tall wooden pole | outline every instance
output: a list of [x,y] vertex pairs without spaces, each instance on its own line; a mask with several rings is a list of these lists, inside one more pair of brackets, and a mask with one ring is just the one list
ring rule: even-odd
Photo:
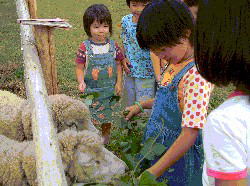
[[[32,26],[26,25],[21,24],[20,28],[21,36],[21,43],[23,54],[25,74],[25,82],[27,97],[33,107],[32,118],[32,124],[33,140],[35,145],[36,161],[36,168],[38,183],[41,186],[66,186],[67,184],[65,176],[58,144],[57,139],[56,132],[53,124],[53,120],[51,114],[51,108],[48,102],[48,96],[43,77],[41,66],[36,48],[35,43],[34,35],[32,31]],[[30,19],[27,5],[25,0],[16,0],[17,12],[19,19]]]
[[[35,34],[36,44],[41,63],[45,81],[46,87],[49,95],[58,93],[58,86],[57,71],[55,55],[55,43],[53,33],[54,28],[53,28],[46,26],[34,26],[34,30]],[[28,3],[29,11],[32,19],[36,19],[37,17],[37,5],[36,0],[26,0]]]

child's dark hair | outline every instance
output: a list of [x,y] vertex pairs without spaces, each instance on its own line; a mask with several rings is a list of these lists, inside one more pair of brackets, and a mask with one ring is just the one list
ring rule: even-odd
[[130,6],[130,2],[133,1],[134,2],[138,2],[147,3],[153,1],[151,0],[126,0],[127,5]]
[[197,68],[201,75],[209,81],[217,85],[227,85],[232,82],[236,87],[242,86],[250,88],[250,42],[249,38],[250,24],[250,5],[249,0],[230,1],[226,0],[206,0],[207,2],[199,2],[199,8],[196,25],[197,24],[195,35],[195,55]]
[[184,1],[187,5],[188,7],[197,6],[198,6],[199,0],[184,0]]
[[87,8],[83,16],[83,23],[84,29],[88,36],[91,37],[90,29],[90,25],[95,21],[96,21],[102,24],[103,23],[105,23],[109,25],[109,30],[111,35],[112,33],[112,20],[111,15],[107,7],[103,4],[94,4]]
[[[190,11],[185,3],[177,0],[157,0],[159,1],[154,1],[150,4],[145,7],[140,16],[138,21],[137,28],[137,38],[139,45],[142,49],[157,49],[166,46],[170,47],[175,45],[180,44],[180,40],[183,38],[189,38],[190,44],[193,45],[193,38],[194,22]],[[192,33],[188,36],[189,31]]]

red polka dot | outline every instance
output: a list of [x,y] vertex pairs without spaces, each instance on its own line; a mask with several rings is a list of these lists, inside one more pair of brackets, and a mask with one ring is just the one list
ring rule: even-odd
[[191,122],[190,120],[189,125],[192,126],[193,124],[192,120]]
[[198,95],[198,93],[194,93],[194,96],[197,97]]
[[197,71],[194,73],[197,75],[199,75],[199,72]]
[[187,111],[186,114],[189,115],[190,113],[190,111]]
[[189,117],[192,119],[194,119],[194,115],[193,114]]
[[201,104],[197,104],[197,108],[200,109],[201,108]]
[[189,109],[191,106],[191,104],[186,105],[188,106]]
[[196,116],[199,116],[200,114],[200,112],[196,112]]
[[190,86],[193,86],[194,84],[194,82],[192,82],[191,81]]
[[191,74],[195,71],[192,69],[190,69],[189,72]]
[[201,124],[200,122],[200,128],[204,127],[203,126],[202,122]]
[[200,81],[200,78],[195,78],[195,81],[198,82]]
[[203,101],[203,105],[205,106],[206,105],[206,101]]
[[185,114],[184,113],[182,117],[185,118]]
[[200,89],[199,92],[202,93],[203,93],[203,89]]
[[201,84],[199,85],[204,86],[204,82],[203,81],[199,83]]
[[201,116],[201,120],[204,120],[204,116]]
[[208,95],[204,94],[204,98],[208,97],[206,96]]
[[193,91],[193,89],[189,89],[189,93],[192,93]]
[[193,100],[192,103],[195,104],[197,103],[197,100]]

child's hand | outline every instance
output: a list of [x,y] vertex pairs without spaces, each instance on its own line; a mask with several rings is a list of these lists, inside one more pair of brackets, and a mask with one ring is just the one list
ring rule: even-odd
[[134,116],[140,113],[141,112],[140,107],[136,104],[133,105],[125,108],[125,113],[127,110],[128,113],[125,117],[126,120],[129,120]]
[[123,68],[127,75],[128,74],[130,73],[130,68],[129,68],[131,65],[129,61],[127,61],[129,60],[125,58],[122,62],[122,64]]
[[122,92],[122,83],[116,83],[115,88],[115,93],[117,96],[121,96]]
[[94,80],[98,80],[99,70],[100,69],[93,69],[92,72],[92,77]]
[[84,92],[85,91],[86,85],[84,81],[81,83],[80,82],[78,88],[80,92]]

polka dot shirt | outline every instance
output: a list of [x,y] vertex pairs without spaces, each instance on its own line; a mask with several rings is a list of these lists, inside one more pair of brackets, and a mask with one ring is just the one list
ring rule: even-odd
[[[202,129],[206,121],[207,112],[209,100],[210,95],[213,88],[212,84],[206,81],[198,72],[195,66],[190,69],[186,73],[181,80],[178,86],[178,95],[179,105],[182,112],[182,124],[181,122],[182,127],[198,128]],[[161,83],[160,81],[160,86],[166,86],[171,83],[175,75],[179,72],[189,63],[193,61],[192,59],[188,61],[180,64],[170,64],[163,73]]]

